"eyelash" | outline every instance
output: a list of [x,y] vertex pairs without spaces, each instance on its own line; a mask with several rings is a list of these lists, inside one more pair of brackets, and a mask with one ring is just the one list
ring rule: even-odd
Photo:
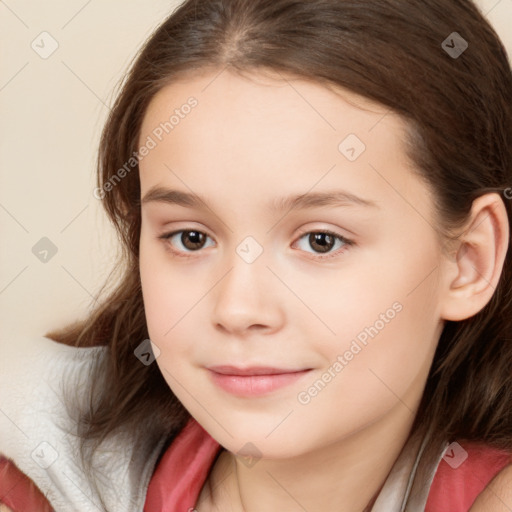
[[[324,260],[339,256],[347,250],[351,246],[356,245],[353,241],[335,232],[326,229],[324,230],[316,230],[304,231],[298,236],[297,241],[302,239],[305,235],[314,234],[327,234],[340,241],[344,244],[343,247],[332,253],[326,253],[326,255],[321,255],[321,253],[308,253],[310,258],[321,260]],[[198,232],[210,238],[205,232],[194,229],[182,229],[160,235],[157,238],[166,242],[167,249],[174,255],[184,258],[189,258],[194,257],[194,253],[198,253],[201,249],[194,251],[190,251],[187,253],[173,249],[168,240],[177,234],[187,232]]]

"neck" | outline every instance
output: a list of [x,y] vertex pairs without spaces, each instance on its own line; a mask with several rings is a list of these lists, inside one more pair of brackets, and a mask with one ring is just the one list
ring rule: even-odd
[[211,473],[208,485],[204,487],[198,502],[200,510],[244,512],[257,512],[263,510],[270,512],[285,510],[292,512],[323,512],[327,510],[347,512],[365,512],[370,511],[394,463],[408,438],[414,415],[403,403],[399,403],[387,415],[351,435],[312,453],[305,453],[290,459],[282,460],[260,459],[253,467],[247,467],[244,462],[228,451],[222,452]]

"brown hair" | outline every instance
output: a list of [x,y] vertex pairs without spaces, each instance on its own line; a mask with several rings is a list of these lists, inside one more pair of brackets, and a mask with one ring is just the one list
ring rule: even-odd
[[[386,106],[406,119],[408,130],[408,152],[420,175],[434,191],[438,231],[451,240],[466,221],[474,198],[490,191],[504,193],[512,184],[512,75],[506,51],[492,28],[471,0],[187,0],[163,22],[145,44],[126,78],[103,131],[98,158],[98,187],[102,188],[137,150],[140,127],[149,102],[160,89],[186,73],[207,68],[237,71],[272,70],[331,86],[342,87]],[[80,432],[83,442],[94,440],[97,444],[119,428],[172,438],[189,417],[166,383],[156,364],[145,366],[134,356],[134,349],[148,336],[139,276],[140,190],[137,166],[103,197],[103,204],[120,237],[123,249],[121,279],[102,304],[85,320],[50,336],[58,341],[78,346],[106,345],[108,355],[91,376],[91,407],[81,415]],[[509,249],[498,287],[488,304],[478,314],[464,321],[445,323],[422,399],[411,433],[428,440],[422,468],[426,468],[444,441],[465,440],[480,441],[512,452],[512,255]],[[457,58],[441,43],[456,31],[470,44]],[[505,201],[508,218],[512,225],[511,201]],[[425,475],[417,477],[420,486]]]

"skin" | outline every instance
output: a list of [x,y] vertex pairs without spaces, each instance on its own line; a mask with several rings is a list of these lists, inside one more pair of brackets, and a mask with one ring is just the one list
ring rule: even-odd
[[[256,73],[242,77],[227,71],[208,70],[168,85],[154,97],[145,114],[139,140],[141,146],[154,129],[193,95],[199,104],[140,161],[141,199],[156,185],[205,196],[210,208],[190,208],[158,200],[143,201],[139,267],[150,339],[160,351],[156,361],[167,383],[191,414],[225,449],[202,490],[197,506],[198,511],[361,511],[374,501],[408,436],[445,320],[471,317],[488,302],[499,278],[508,241],[508,223],[502,200],[495,193],[477,199],[466,232],[452,252],[443,251],[436,228],[431,192],[414,171],[404,152],[405,123],[399,116],[350,92],[284,76]],[[304,377],[263,397],[235,397],[214,384],[207,366],[228,364],[238,366],[262,365],[290,369],[312,369]],[[267,204],[280,196],[341,189],[376,203],[374,208],[351,204],[275,212]],[[402,307],[323,389],[304,404],[297,397],[325,374],[365,328],[375,324],[395,303]],[[354,242],[350,246],[338,241],[326,256],[308,242],[308,233],[328,229]],[[206,233],[204,245],[195,251],[183,245],[179,235],[165,241],[160,235],[186,229]],[[355,161],[349,161],[337,148],[348,134],[356,134],[367,148]],[[246,262],[236,249],[248,235],[264,250],[252,263]],[[254,456],[256,463],[249,468],[240,453]]]
[[505,468],[496,476],[493,479],[482,493],[480,494],[471,507],[470,512],[485,512],[489,511],[498,512],[509,512],[512,507],[512,465],[510,465]]

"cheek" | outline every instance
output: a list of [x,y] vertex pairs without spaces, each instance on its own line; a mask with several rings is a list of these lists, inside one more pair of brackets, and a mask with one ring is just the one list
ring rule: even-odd
[[408,388],[421,372],[423,376],[428,369],[435,350],[440,333],[440,323],[438,311],[439,285],[435,250],[428,250],[422,245],[413,250],[404,245],[403,251],[381,251],[378,262],[366,262],[360,267],[365,269],[364,274],[354,275],[343,281],[343,293],[337,292],[337,299],[332,292],[332,300],[326,302],[326,307],[322,312],[330,321],[336,336],[324,336],[318,348],[326,354],[328,363],[332,364],[341,355],[346,362],[343,373],[350,376],[358,390],[375,391],[375,386],[385,392],[385,384],[398,392]]
[[156,242],[147,241],[142,235],[140,247],[140,274],[145,313],[150,337],[157,345],[171,336],[179,323],[181,318],[185,318],[194,298],[194,292],[183,273],[178,271],[176,265],[169,265],[169,257],[160,241]]
[[171,388],[179,397],[179,392],[169,375],[175,375],[180,381],[189,378],[181,373],[191,368],[188,363],[200,360],[203,347],[202,342],[207,334],[209,316],[206,309],[208,302],[207,294],[214,284],[211,276],[207,275],[207,268],[199,269],[196,265],[171,260],[172,256],[165,250],[164,244],[160,241],[146,241],[142,235],[140,247],[140,274],[146,321],[150,339],[160,352],[156,361]]
[[[412,414],[417,406],[424,383],[427,377],[439,334],[438,325],[434,320],[436,303],[434,295],[426,289],[411,294],[405,278],[401,284],[395,280],[393,288],[391,281],[377,293],[355,306],[349,302],[345,303],[346,309],[340,313],[336,328],[341,333],[334,344],[325,336],[322,346],[317,345],[317,350],[321,350],[325,356],[326,364],[315,380],[306,384],[297,398],[301,421],[313,428],[318,417],[335,409],[343,412],[343,423],[348,432],[359,425],[370,423],[396,406],[402,409],[404,414]],[[331,429],[333,438],[339,435],[339,424],[334,424]]]

